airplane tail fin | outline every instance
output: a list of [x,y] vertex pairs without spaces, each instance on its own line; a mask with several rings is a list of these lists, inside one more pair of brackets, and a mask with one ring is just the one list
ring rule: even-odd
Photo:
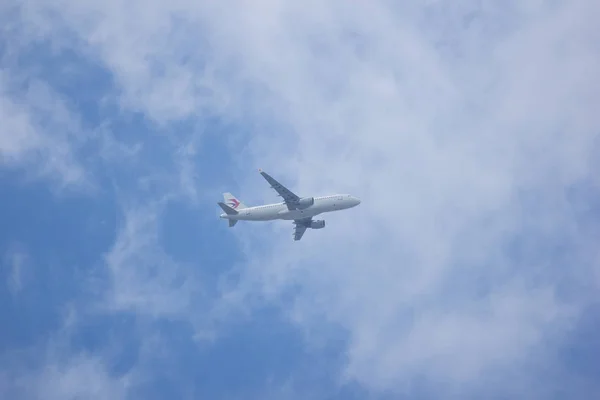
[[244,204],[238,199],[230,193],[226,192],[227,193],[223,193],[224,203],[235,210],[246,208],[246,205]]

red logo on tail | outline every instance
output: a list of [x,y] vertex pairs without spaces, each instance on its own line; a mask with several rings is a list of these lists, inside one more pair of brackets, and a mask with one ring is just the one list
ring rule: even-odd
[[230,199],[227,204],[233,208],[235,209],[239,206],[240,202],[236,199]]

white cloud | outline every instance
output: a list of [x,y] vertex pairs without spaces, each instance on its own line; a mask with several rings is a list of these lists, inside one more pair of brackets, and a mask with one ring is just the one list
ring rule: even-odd
[[101,361],[92,356],[83,354],[69,358],[65,361],[55,361],[49,360],[43,369],[34,372],[32,371],[16,374],[17,371],[11,371],[10,375],[0,373],[0,392],[8,398],[23,399],[67,399],[84,397],[91,399],[125,399],[126,383],[110,377]]
[[[569,268],[587,277],[599,266],[578,243],[587,235],[579,230],[563,193],[570,186],[593,178],[592,158],[600,120],[595,113],[600,97],[594,93],[600,82],[591,72],[600,62],[592,47],[592,3],[575,2],[528,16],[514,15],[518,29],[510,29],[489,40],[491,47],[460,57],[461,47],[479,39],[468,32],[453,33],[449,38],[458,40],[445,55],[427,37],[440,35],[432,25],[422,29],[409,20],[395,26],[361,20],[354,31],[368,43],[369,56],[349,55],[349,42],[333,39],[328,52],[302,59],[296,66],[276,59],[270,67],[285,72],[286,77],[269,83],[283,100],[292,104],[288,119],[297,135],[293,149],[269,146],[269,137],[257,145],[259,157],[272,158],[267,168],[294,183],[302,193],[327,190],[351,191],[364,199],[360,209],[347,212],[345,216],[330,216],[328,232],[310,232],[302,245],[275,242],[265,261],[257,261],[255,272],[260,274],[269,293],[274,286],[303,288],[295,312],[302,326],[329,320],[346,328],[350,336],[347,376],[379,389],[401,389],[416,377],[424,375],[432,381],[472,385],[490,371],[506,375],[514,366],[556,350],[562,334],[570,330],[570,318],[590,300],[590,291],[582,292],[572,304],[556,293]],[[554,243],[576,249],[570,266],[553,260]],[[522,257],[510,253],[511,239],[522,242],[526,252]],[[309,46],[291,41],[287,43],[288,52],[301,55]],[[329,67],[339,74],[320,80],[323,67]],[[522,369],[527,379],[540,372],[536,369]],[[482,20],[495,18],[480,10]]]
[[15,243],[7,248],[4,257],[2,268],[8,270],[6,286],[11,294],[16,295],[20,293],[26,284],[31,275],[30,270],[30,258],[22,245]]
[[132,312],[141,317],[183,320],[191,323],[195,330],[195,338],[201,340],[212,340],[214,336],[215,322],[223,318],[221,309],[216,308],[215,301],[210,296],[215,293],[207,289],[206,275],[198,265],[178,262],[170,257],[164,250],[160,242],[160,220],[169,199],[167,195],[161,201],[125,206],[115,243],[105,256],[105,263],[109,285],[108,289],[97,305],[101,311]]
[[27,388],[35,393],[31,398],[57,399],[85,397],[91,399],[125,399],[126,384],[108,375],[105,367],[99,359],[83,355],[69,359],[68,363],[56,365],[48,364],[40,375],[33,380],[34,384]]
[[190,306],[190,282],[186,282],[185,276],[179,276],[178,265],[162,252],[158,243],[158,219],[163,205],[156,205],[130,207],[126,209],[122,225],[119,229],[114,247],[106,254],[106,265],[110,273],[111,285],[110,295],[108,303],[109,307],[124,310],[155,313],[157,315],[177,315]]
[[[325,321],[344,327],[349,336],[347,376],[371,388],[400,390],[417,375],[467,390],[489,370],[501,377],[512,376],[510,370],[556,350],[581,309],[591,298],[588,290],[567,301],[558,289],[563,278],[576,277],[567,289],[577,293],[581,280],[598,273],[597,259],[563,194],[568,187],[592,181],[600,120],[597,114],[600,60],[596,50],[598,5],[594,1],[548,2],[461,2],[393,5],[383,2],[266,2],[200,3],[186,0],[138,3],[115,0],[105,3],[31,2],[25,16],[33,24],[49,9],[88,46],[87,51],[110,68],[122,92],[123,106],[141,110],[159,123],[216,112],[225,118],[245,118],[254,135],[250,150],[258,164],[302,192],[349,191],[364,199],[360,208],[328,218],[328,229],[307,234],[301,243],[290,243],[289,235],[258,235],[272,244],[268,250],[252,251],[253,239],[247,247],[254,262],[245,268],[240,294],[262,291],[274,299],[293,285],[300,288],[292,314],[298,325],[317,336]],[[123,290],[117,291],[119,304],[186,309],[186,294],[165,292],[128,275],[128,265],[149,265],[144,252],[156,246],[155,238],[145,236],[145,219],[134,218],[119,237],[109,262]],[[559,242],[570,251],[572,265],[565,265],[550,253]],[[266,189],[253,174],[250,192],[239,197],[255,197]],[[542,370],[521,368],[521,380],[533,379]],[[291,226],[277,224],[273,229],[290,233]],[[502,390],[504,383],[496,380],[493,390]]]
[[[36,79],[26,80],[8,69],[0,69],[0,118],[3,122],[0,126],[0,166],[4,169],[13,169],[17,168],[28,171],[30,178],[45,177],[57,182],[61,187],[87,187],[91,184],[87,173],[77,158],[76,152],[81,144],[86,138],[77,118],[68,108],[60,95],[55,92],[45,83]],[[26,89],[19,90],[22,84]]]
[[74,330],[82,312],[75,307],[67,306],[60,322],[60,328],[54,332],[41,338],[40,342],[26,347],[9,349],[1,354],[0,375],[0,394],[3,398],[24,399],[67,399],[78,398],[101,399],[125,399],[131,378],[135,370],[121,376],[117,376],[110,372],[110,352],[96,353],[75,350],[72,346]]

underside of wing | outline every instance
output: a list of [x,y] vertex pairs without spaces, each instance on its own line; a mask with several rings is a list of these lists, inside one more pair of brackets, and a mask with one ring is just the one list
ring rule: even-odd
[[312,220],[312,218],[303,218],[305,219],[294,220],[295,227],[294,230],[294,240],[297,241],[301,239]]
[[285,202],[288,206],[288,208],[291,208],[293,204],[297,203],[301,198],[288,189],[273,178],[268,174],[260,170],[261,175],[266,179],[273,189],[277,191],[278,195],[282,197]]

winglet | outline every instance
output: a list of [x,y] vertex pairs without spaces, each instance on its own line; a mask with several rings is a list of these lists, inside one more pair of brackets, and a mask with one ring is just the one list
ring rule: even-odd
[[259,173],[262,173],[262,169],[260,168],[258,169]]

